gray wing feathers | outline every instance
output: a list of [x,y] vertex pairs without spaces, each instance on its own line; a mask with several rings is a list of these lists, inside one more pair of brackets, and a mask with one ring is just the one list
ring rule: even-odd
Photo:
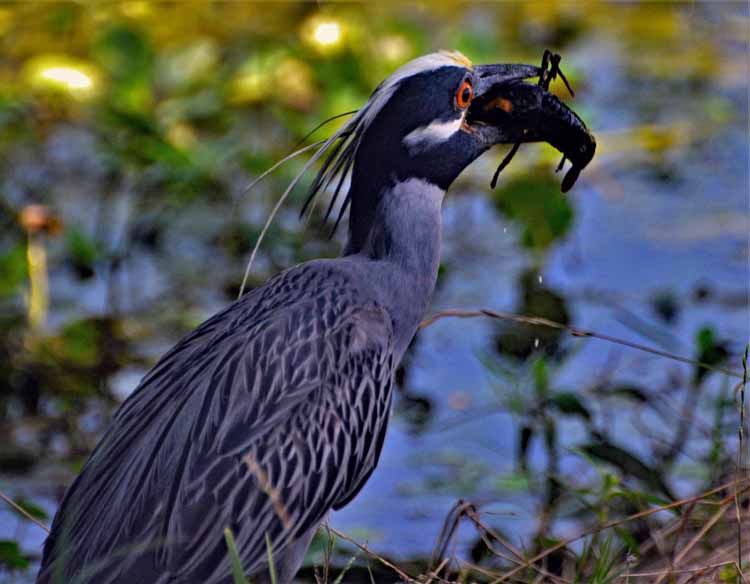
[[393,363],[392,328],[389,316],[375,304],[358,302],[359,294],[344,277],[318,266],[304,265],[279,276],[238,303],[196,329],[163,358],[116,414],[112,426],[67,494],[45,547],[45,567],[55,563],[55,540],[66,546],[66,562],[73,571],[133,544],[148,546],[149,552],[132,554],[97,576],[96,582],[168,574],[177,581],[222,581],[230,572],[221,530],[231,527],[248,573],[264,568],[266,532],[277,553],[320,521],[331,507],[339,507],[354,496],[376,465],[389,414]]

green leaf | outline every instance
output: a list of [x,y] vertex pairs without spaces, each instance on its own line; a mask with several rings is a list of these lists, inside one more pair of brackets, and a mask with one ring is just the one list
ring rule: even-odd
[[624,475],[633,477],[664,494],[670,500],[676,500],[671,491],[664,481],[660,471],[648,465],[635,455],[616,445],[606,440],[602,439],[597,442],[581,446],[582,451],[592,457],[617,467]]
[[638,555],[640,554],[640,545],[638,540],[633,534],[630,530],[623,526],[619,526],[614,528],[614,530],[623,541],[627,547],[629,554]]
[[105,30],[94,45],[94,53],[101,64],[115,80],[131,80],[135,78],[147,76],[150,72],[153,62],[153,52],[145,35],[139,31],[122,25],[118,25]]
[[21,284],[25,281],[28,272],[25,245],[19,244],[6,253],[0,256],[0,297],[6,297],[15,294]]
[[607,396],[616,396],[632,400],[644,404],[649,403],[650,399],[646,391],[635,386],[627,385],[620,385],[610,388],[603,393]]
[[740,581],[740,575],[737,570],[736,565],[730,564],[721,568],[719,575],[719,580],[722,582],[731,583],[735,583]]
[[69,258],[72,265],[81,278],[93,276],[94,270],[94,265],[98,258],[99,252],[93,240],[85,235],[80,229],[74,227],[68,230],[67,237],[67,245]]
[[698,332],[696,336],[696,342],[698,347],[699,353],[703,353],[707,352],[711,350],[715,344],[715,337],[713,329],[709,327],[702,327]]
[[234,584],[250,584],[249,581],[245,575],[232,532],[229,528],[224,528],[224,534],[231,562]]
[[16,569],[25,569],[30,565],[30,561],[21,551],[18,542],[10,540],[0,540],[0,566],[4,566],[11,570]]
[[137,30],[119,25],[106,30],[98,40],[93,49],[93,55],[106,71],[113,82],[109,91],[108,102],[118,109],[131,112],[145,112],[153,108],[153,96],[151,88],[151,80],[154,58],[153,51],[145,35]]
[[529,479],[525,474],[508,474],[495,478],[492,482],[495,488],[505,491],[520,493],[527,493],[531,487]]
[[56,35],[69,35],[74,32],[74,28],[84,10],[83,6],[78,6],[74,3],[50,3],[49,10],[46,20],[46,24],[50,32]]
[[619,573],[623,570],[623,567],[618,567],[618,559],[613,547],[613,539],[610,533],[595,552],[596,558],[590,582],[597,584],[609,584],[617,581]]
[[549,374],[547,364],[543,358],[538,358],[533,365],[533,369],[535,384],[535,388],[537,393],[540,398],[544,398],[548,394],[549,380]]
[[[633,501],[637,504],[641,505],[645,503],[656,506],[663,506],[669,504],[671,501],[662,497],[642,491],[624,489],[619,493],[623,496]],[[676,508],[671,511],[679,516],[679,510]]]
[[[49,517],[45,510],[38,505],[25,498],[17,498],[14,502],[31,516],[41,521],[46,521]],[[13,510],[26,521],[28,518],[16,510]]]
[[498,191],[494,201],[499,210],[509,218],[519,221],[523,226],[522,242],[525,247],[541,250],[548,248],[552,243],[566,234],[572,225],[573,210],[567,198],[560,195],[558,182],[550,175],[536,169],[532,174],[511,181]]
[[335,580],[333,584],[341,584],[345,575],[350,569],[356,560],[359,554],[354,554],[356,555],[352,556],[342,571]]
[[571,392],[557,392],[551,396],[550,403],[563,414],[572,415],[579,415],[587,421],[591,419],[591,415],[588,409],[583,404],[577,395]]
[[69,323],[63,329],[59,337],[65,352],[65,357],[78,366],[94,366],[98,361],[101,347],[102,337],[96,320],[92,319],[84,319]]
[[718,365],[725,361],[729,356],[729,352],[725,344],[716,339],[714,331],[709,327],[704,327],[699,330],[696,338],[696,342],[698,350],[697,360],[709,366],[708,367],[696,366],[693,377],[693,382],[694,386],[698,386],[711,371],[709,367],[714,366]]
[[273,557],[272,548],[272,543],[269,535],[266,531],[265,538],[267,550],[268,562],[268,568],[271,581],[271,584],[277,584],[277,577],[275,565]]
[[141,134],[147,136],[159,136],[159,130],[157,122],[152,116],[115,107],[103,109],[103,122],[113,125],[118,130],[127,130],[136,134]]

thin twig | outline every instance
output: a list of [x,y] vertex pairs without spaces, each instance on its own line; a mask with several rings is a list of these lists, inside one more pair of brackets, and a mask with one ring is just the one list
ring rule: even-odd
[[394,564],[372,551],[365,545],[358,542],[352,538],[332,527],[328,526],[328,529],[342,539],[350,543],[367,554],[375,559],[398,574],[404,581],[412,583],[419,584],[418,580],[410,576]]
[[489,569],[459,558],[459,564],[464,567],[475,572],[477,572],[489,578],[496,579],[499,577],[499,574]]
[[26,510],[1,491],[0,492],[0,498],[2,499],[17,511],[24,516],[29,520],[41,528],[49,534],[50,530],[48,526],[43,523],[32,515]]
[[486,317],[494,319],[505,320],[531,325],[542,326],[567,331],[574,336],[595,338],[635,349],[681,362],[705,368],[716,372],[720,372],[732,377],[743,378],[743,373],[726,368],[712,365],[637,343],[573,326],[563,324],[540,317],[527,316],[487,309],[472,310],[448,309],[437,313],[422,321],[418,328],[423,329],[444,318],[452,317],[457,318],[469,318]]
[[[706,533],[723,517],[729,507],[725,505],[720,508],[698,532],[691,539],[675,558],[672,567],[676,568],[678,563],[683,559],[698,542],[702,540]],[[673,571],[670,569],[660,575],[654,584],[658,584]],[[729,500],[726,503],[732,502],[734,496]]]
[[746,579],[737,566],[737,561],[732,560],[700,567],[666,571],[644,572],[633,572],[620,575],[619,578],[638,577],[650,577],[666,575],[681,574],[687,574],[710,570],[714,570],[726,566],[734,566],[737,570],[742,582],[746,582]]
[[425,584],[430,584],[434,578],[439,578],[439,574],[442,570],[451,560],[446,556],[439,565],[433,570],[427,574],[427,579]]
[[471,509],[467,513],[467,515],[476,526],[481,530],[486,532],[512,553],[517,559],[523,560],[523,553],[514,546],[503,538],[493,530],[484,524],[481,520],[478,513]]
[[[485,526],[475,517],[471,517],[480,533],[480,537],[489,551],[494,555],[500,558],[515,564],[523,564],[525,560],[518,550],[504,541],[498,534]],[[569,580],[553,574],[539,566],[533,564],[530,566],[539,576],[548,578],[552,583],[561,582],[565,584],[570,584]],[[494,538],[512,552],[513,556],[498,551],[492,544],[490,536]]]
[[677,527],[676,533],[674,537],[673,545],[668,558],[669,565],[671,568],[674,564],[674,559],[677,553],[677,546],[681,539],[688,522],[698,502],[696,502],[689,505],[683,516],[680,520]]

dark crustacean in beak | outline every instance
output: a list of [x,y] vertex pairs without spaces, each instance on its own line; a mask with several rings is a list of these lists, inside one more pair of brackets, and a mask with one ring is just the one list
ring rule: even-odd
[[[541,68],[529,65],[487,65],[477,67],[479,82],[474,99],[467,113],[466,123],[480,132],[489,144],[513,143],[514,147],[498,169],[498,173],[510,160],[522,143],[545,141],[564,154],[558,169],[560,170],[566,158],[572,163],[562,182],[561,190],[566,193],[574,184],[582,169],[587,166],[595,154],[596,144],[594,137],[579,116],[557,97],[548,91],[549,81],[559,75],[567,83],[559,70],[559,57],[546,51]],[[538,77],[538,83],[530,83],[523,80]],[[547,68],[551,59],[552,69]],[[497,178],[496,172],[493,185]]]

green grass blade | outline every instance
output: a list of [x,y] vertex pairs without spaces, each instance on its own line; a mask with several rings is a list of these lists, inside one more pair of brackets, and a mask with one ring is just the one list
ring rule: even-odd
[[272,549],[272,545],[271,540],[267,532],[266,533],[265,538],[266,542],[268,558],[268,566],[270,578],[272,584],[277,584],[277,578],[275,566],[273,559]]
[[343,570],[335,580],[333,584],[341,584],[344,577],[354,563],[358,556],[356,553],[348,562]]
[[233,535],[231,529],[225,527],[224,533],[229,553],[232,569],[234,584],[250,584],[244,572]]

